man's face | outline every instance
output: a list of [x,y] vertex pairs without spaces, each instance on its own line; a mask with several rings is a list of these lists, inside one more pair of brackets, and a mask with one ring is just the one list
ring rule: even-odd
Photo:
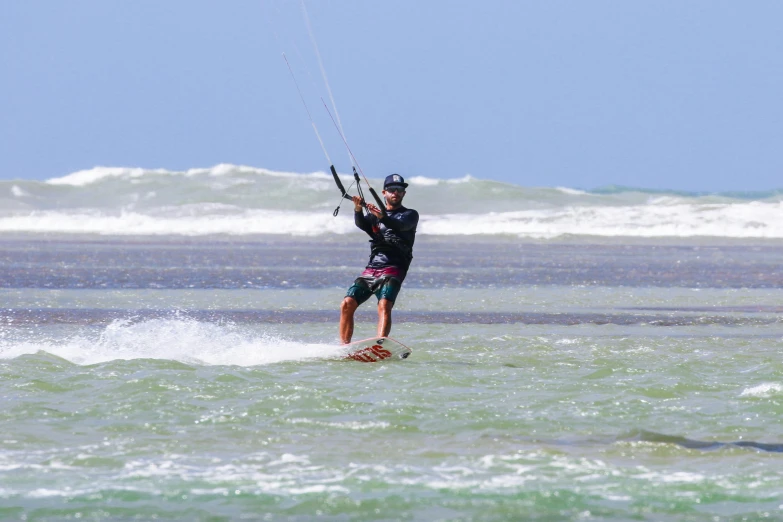
[[395,207],[399,206],[401,203],[405,194],[405,189],[400,186],[390,186],[383,190],[384,197],[386,198],[387,203]]

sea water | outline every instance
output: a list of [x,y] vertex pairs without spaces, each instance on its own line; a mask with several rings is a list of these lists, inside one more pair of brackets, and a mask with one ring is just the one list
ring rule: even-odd
[[[552,188],[531,189],[468,178],[453,180],[413,178],[406,203],[423,214],[412,268],[395,308],[392,335],[414,349],[408,360],[373,364],[344,360],[337,339],[338,303],[367,260],[367,238],[352,226],[350,205],[333,218],[339,195],[326,175],[277,173],[244,167],[223,166],[185,172],[100,168],[45,182],[0,182],[0,520],[730,520],[783,519],[783,361],[783,224],[780,194],[677,194],[615,188],[592,192]],[[358,311],[355,339],[375,335],[376,310],[370,301]]]

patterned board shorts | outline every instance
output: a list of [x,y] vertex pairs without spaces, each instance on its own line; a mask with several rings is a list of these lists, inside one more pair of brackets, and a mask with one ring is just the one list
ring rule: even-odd
[[351,297],[355,299],[359,305],[369,299],[371,295],[375,294],[378,300],[386,299],[393,303],[400,291],[405,273],[394,267],[380,269],[365,269],[361,276],[357,278],[347,292],[345,297]]

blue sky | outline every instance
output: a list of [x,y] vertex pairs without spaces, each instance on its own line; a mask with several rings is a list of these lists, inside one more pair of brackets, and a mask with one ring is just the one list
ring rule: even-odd
[[[529,186],[564,186],[590,189],[611,184],[686,190],[761,190],[783,187],[783,30],[783,3],[776,0],[599,1],[449,0],[309,0],[306,4],[349,144],[367,175],[378,178],[390,172],[444,178],[471,176]],[[232,163],[286,171],[309,172],[328,168],[281,54],[286,53],[337,170],[349,170],[347,155],[319,97],[328,99],[298,0],[183,1],[30,0],[0,2],[0,179],[45,179],[100,165],[182,169]]]

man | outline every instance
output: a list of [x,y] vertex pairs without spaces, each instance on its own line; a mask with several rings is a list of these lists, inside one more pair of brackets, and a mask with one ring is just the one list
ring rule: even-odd
[[393,174],[386,177],[383,190],[383,195],[386,205],[386,217],[376,205],[365,203],[370,214],[366,215],[362,212],[361,197],[353,196],[355,225],[370,236],[371,252],[369,261],[364,271],[348,290],[342,302],[339,330],[341,341],[346,344],[350,343],[354,328],[354,314],[358,306],[375,294],[378,300],[378,314],[377,337],[387,337],[392,326],[391,311],[412,260],[412,252],[419,215],[415,210],[403,207],[402,202],[408,185],[400,175]]

